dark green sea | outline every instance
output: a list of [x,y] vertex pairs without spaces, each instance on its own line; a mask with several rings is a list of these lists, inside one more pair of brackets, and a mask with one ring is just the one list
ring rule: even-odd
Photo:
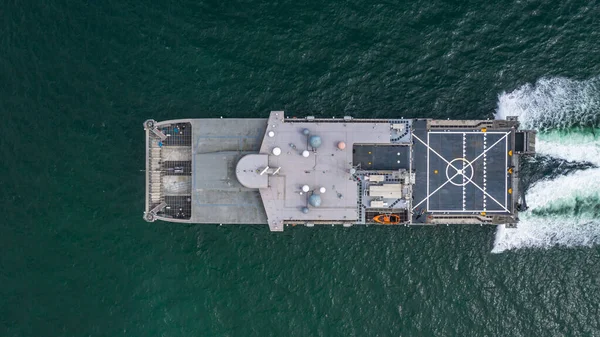
[[[600,336],[600,39],[600,1],[528,1],[261,1],[5,0],[0,5],[0,192],[3,210],[0,222],[0,337],[109,336]],[[474,226],[374,228],[294,227],[275,235],[265,226],[184,225],[143,221],[145,166],[143,121],[196,117],[267,117],[270,110],[285,110],[288,116],[486,118],[519,115],[524,126],[539,130],[538,155],[524,164],[523,175],[531,210],[523,214],[519,230]]]

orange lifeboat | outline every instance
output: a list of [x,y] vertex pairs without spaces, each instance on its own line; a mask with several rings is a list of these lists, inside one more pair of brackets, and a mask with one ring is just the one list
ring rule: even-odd
[[382,214],[375,216],[373,219],[374,222],[382,224],[399,224],[400,222],[400,216],[396,214]]

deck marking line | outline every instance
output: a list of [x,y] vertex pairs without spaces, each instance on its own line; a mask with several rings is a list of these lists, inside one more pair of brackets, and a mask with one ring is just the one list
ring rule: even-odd
[[[470,134],[481,134],[481,131],[446,131],[442,132],[436,131],[431,131],[428,133],[435,134],[461,134],[465,133]],[[505,134],[505,132],[500,131],[497,131],[493,132],[485,132],[488,134]]]
[[[487,155],[483,155],[483,190],[486,191],[486,187],[487,183],[486,181],[487,169]],[[485,132],[483,135],[483,150],[485,153],[487,142],[487,136]],[[486,201],[487,196],[484,192],[483,199],[483,211],[486,211]]]
[[[460,174],[458,169],[438,153],[434,150],[430,148],[429,144],[429,137],[430,133],[436,133],[434,132],[427,132],[428,140],[427,144],[418,137],[414,135],[412,136],[415,138],[425,146],[426,146],[428,150],[427,161],[428,166],[427,181],[427,189],[428,193],[427,197],[417,204],[413,209],[413,210],[425,201],[427,201],[427,209],[430,210],[429,205],[429,200],[430,196],[434,194],[449,182],[455,177]],[[433,192],[429,193],[429,153],[430,151],[437,155],[441,159],[458,172],[455,175],[439,187]],[[503,133],[505,132],[496,132],[493,134],[505,134],[493,144],[471,161],[469,163],[464,169],[471,167],[474,162],[485,155],[489,151],[503,140],[505,140],[511,132]],[[476,187],[505,210],[510,213],[507,208],[490,195],[478,185],[469,178],[463,175],[464,179],[465,178]],[[460,134],[463,132],[446,132],[451,133]],[[437,132],[437,134],[444,134],[445,132]],[[505,200],[507,197],[506,192],[505,194]],[[507,147],[507,139],[505,143]],[[475,133],[474,131],[469,133]]]
[[[480,213],[484,211],[485,210],[469,210],[465,211],[459,210],[428,210],[428,212],[433,213],[462,213],[469,212]],[[489,210],[484,212],[491,213],[504,213],[507,211],[503,210]]]
[[462,188],[463,198],[463,210],[467,209],[466,208],[466,184],[467,184],[465,172],[466,172],[466,163],[465,165],[466,158],[466,133],[463,133],[463,159],[465,159],[465,160],[462,161],[463,167],[462,176],[463,174],[463,184]]
[[[428,148],[428,152],[430,151],[434,153],[435,154],[446,163],[456,171],[458,172],[460,170],[457,168],[453,165],[447,160],[442,156],[434,150],[432,149],[424,142],[416,136],[414,136],[415,138]],[[428,134],[428,142],[429,140],[429,132]],[[429,171],[429,166],[428,167],[428,173]],[[429,165],[429,160],[428,159],[428,163]],[[428,177],[429,179],[429,176]]]
[[426,200],[426,209],[429,209],[429,201],[430,193],[429,195],[430,185],[430,157],[430,153],[429,155],[430,150],[429,143],[430,140],[429,135],[429,131],[427,134],[427,144],[423,143],[418,137],[414,136],[416,138],[424,144],[427,148],[427,195],[425,199],[423,200]]
[[[435,190],[432,192],[424,199],[416,205],[413,209],[413,210],[416,208],[426,200],[428,200],[430,196],[434,194],[439,190],[445,186],[447,184],[455,177],[459,175],[459,173],[456,173],[455,175],[450,178],[450,179],[445,182]],[[429,212],[429,209],[428,210]]]
[[508,206],[508,175],[507,171],[508,167],[508,138],[506,138],[505,145],[505,170],[505,188],[504,192],[505,200],[505,205]]
[[[509,132],[503,135],[505,136],[502,137],[492,145],[483,152],[478,156],[474,159],[470,161],[471,164],[480,158],[484,155],[490,150],[504,139],[506,139],[507,135],[511,133]],[[470,166],[469,164],[468,166]]]
[[490,195],[485,191],[478,185],[471,180],[470,182],[476,187],[479,189],[486,195],[500,206],[505,210],[510,213],[510,211],[503,205]]

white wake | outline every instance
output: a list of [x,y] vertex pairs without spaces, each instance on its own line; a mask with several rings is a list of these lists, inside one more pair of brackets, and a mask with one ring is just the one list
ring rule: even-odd
[[[507,116],[519,116],[522,129],[538,129],[537,153],[571,161],[590,162],[600,167],[600,139],[597,135],[600,130],[595,128],[600,120],[600,78],[595,78],[585,81],[576,81],[563,78],[540,79],[535,85],[527,84],[510,93],[502,93],[499,97],[496,119],[503,119]],[[600,219],[595,218],[594,211],[576,206],[586,200],[600,200],[600,168],[591,168],[553,179],[540,181],[530,188],[526,195],[529,210],[520,214],[520,221],[517,229],[506,229],[503,225],[498,228],[492,252],[496,253],[518,248],[537,247],[549,248],[557,245],[568,246],[587,246],[600,243]]]

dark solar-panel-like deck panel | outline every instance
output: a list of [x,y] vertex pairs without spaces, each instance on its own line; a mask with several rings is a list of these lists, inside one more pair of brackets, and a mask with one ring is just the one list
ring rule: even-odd
[[402,145],[375,145],[355,144],[353,147],[353,165],[358,166],[363,170],[390,170],[409,169],[410,147]]

